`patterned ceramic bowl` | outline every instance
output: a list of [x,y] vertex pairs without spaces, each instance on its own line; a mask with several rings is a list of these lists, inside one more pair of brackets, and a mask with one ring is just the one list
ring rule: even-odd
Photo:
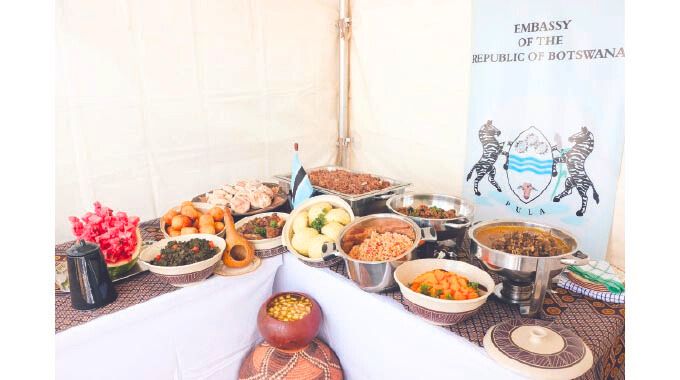
[[[255,249],[255,254],[261,258],[267,258],[276,256],[288,251],[288,250],[283,243],[281,236],[278,237],[265,239],[253,240],[248,239]],[[289,221],[289,213],[273,212],[267,212],[265,213],[258,214],[251,216],[245,217],[237,222],[236,222],[235,226],[237,229],[246,224],[247,222],[256,218],[260,218],[277,214],[279,217],[287,222]]]
[[[394,277],[399,286],[406,305],[410,311],[437,325],[452,325],[464,321],[476,313],[486,301],[488,297],[493,291],[495,284],[490,275],[481,269],[465,262],[442,259],[421,259],[403,263],[394,271]],[[430,297],[411,290],[408,285],[420,274],[435,269],[442,269],[465,277],[470,281],[480,283],[480,289],[487,289],[482,291],[482,295],[478,298],[466,300],[447,300]]]
[[[208,278],[213,272],[214,268],[220,261],[226,246],[225,240],[215,235],[209,234],[192,234],[159,240],[141,252],[139,262],[141,266],[168,283],[174,286],[182,287],[195,284]],[[212,241],[220,252],[209,259],[188,265],[169,267],[152,265],[148,262],[154,259],[168,243],[172,241],[186,241],[196,238]]]

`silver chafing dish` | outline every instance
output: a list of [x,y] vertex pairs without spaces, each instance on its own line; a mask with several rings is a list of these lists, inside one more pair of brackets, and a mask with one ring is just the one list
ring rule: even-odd
[[[499,219],[475,223],[468,229],[468,234],[471,240],[471,253],[477,257],[489,271],[494,272],[501,276],[504,280],[494,290],[495,295],[500,299],[520,306],[520,314],[528,316],[535,316],[541,308],[552,278],[559,274],[567,265],[586,265],[589,260],[588,256],[578,250],[578,241],[573,235],[561,229],[541,224],[516,220],[503,220]],[[515,226],[532,228],[541,230],[564,241],[568,247],[569,251],[561,255],[542,257],[516,255],[493,249],[480,242],[477,236],[482,230],[501,226]]]
[[[409,219],[395,214],[377,214],[357,218],[344,228],[334,243],[327,243],[322,247],[325,254],[324,261],[329,261],[334,256],[343,257],[349,278],[362,289],[368,292],[379,292],[392,287],[396,285],[393,274],[394,270],[403,263],[410,260],[414,257],[414,250],[425,241],[431,241],[436,240],[436,233],[433,228],[420,228],[416,223]],[[365,261],[354,259],[348,255],[353,246],[359,244],[368,236],[371,229],[379,233],[390,232],[396,232],[409,236],[413,241],[412,246],[399,256],[387,261]]]
[[[386,201],[392,196],[396,194],[403,194],[410,183],[403,182],[390,178],[368,173],[364,173],[350,170],[342,167],[330,165],[312,168],[307,170],[308,173],[317,170],[326,170],[330,171],[341,170],[357,174],[368,174],[374,177],[390,182],[391,186],[384,189],[357,195],[346,194],[316,186],[313,186],[315,193],[335,195],[346,201],[350,206],[356,216],[362,216],[377,213],[387,212]],[[290,189],[291,174],[283,174],[274,176],[278,181],[284,192],[289,193]]]
[[[462,198],[454,196],[441,194],[417,193],[404,193],[391,196],[386,203],[387,208],[393,213],[407,217],[414,221],[421,227],[432,227],[437,231],[437,241],[450,241],[454,242],[450,244],[444,244],[444,246],[450,246],[457,249],[463,246],[463,241],[467,230],[474,216],[474,205],[466,200]],[[412,216],[398,212],[397,209],[403,207],[417,207],[422,205],[430,207],[434,206],[446,210],[455,209],[457,217],[446,219],[425,218]]]

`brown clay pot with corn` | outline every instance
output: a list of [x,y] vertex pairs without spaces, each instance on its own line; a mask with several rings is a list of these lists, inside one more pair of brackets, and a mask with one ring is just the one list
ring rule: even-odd
[[263,337],[271,346],[284,351],[295,351],[303,349],[315,338],[319,330],[322,319],[321,309],[317,302],[307,294],[294,292],[284,292],[275,294],[268,299],[260,308],[257,321],[259,331]]

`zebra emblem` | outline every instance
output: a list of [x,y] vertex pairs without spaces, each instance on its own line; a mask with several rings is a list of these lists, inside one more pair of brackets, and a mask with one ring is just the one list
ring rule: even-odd
[[[558,202],[564,197],[572,193],[574,186],[581,198],[581,207],[576,213],[577,216],[583,216],[587,210],[588,196],[587,191],[592,187],[593,194],[593,198],[599,205],[599,196],[591,180],[585,170],[585,162],[587,158],[593,150],[594,146],[594,136],[584,125],[579,132],[569,137],[568,141],[574,144],[568,151],[555,158],[555,163],[565,163],[567,167],[568,175],[565,181],[565,189],[553,198],[553,202]],[[553,147],[553,152],[558,149]]]
[[481,157],[468,173],[466,181],[471,179],[473,172],[477,173],[474,182],[474,191],[477,196],[481,195],[478,186],[479,182],[487,175],[490,183],[496,188],[498,192],[502,191],[495,179],[496,170],[495,165],[496,162],[503,149],[504,143],[499,143],[496,137],[502,133],[493,125],[490,119],[480,128],[478,135],[482,146],[483,152]]
[[539,197],[549,187],[555,168],[555,163],[550,143],[540,130],[532,126],[519,134],[515,140],[510,143],[510,147],[504,168],[506,172],[509,186],[511,190],[520,201],[527,204]]

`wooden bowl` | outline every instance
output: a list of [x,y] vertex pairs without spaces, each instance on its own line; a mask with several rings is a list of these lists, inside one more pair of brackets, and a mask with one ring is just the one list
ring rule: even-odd
[[[293,292],[281,292],[273,295],[262,304],[259,311],[257,320],[258,330],[268,344],[278,349],[286,351],[297,351],[305,348],[317,336],[322,320],[322,314],[321,309],[317,302],[311,297],[305,293]],[[299,320],[287,322],[281,321],[269,315],[267,308],[274,299],[282,295],[288,294],[310,299],[312,306],[311,311]]]

